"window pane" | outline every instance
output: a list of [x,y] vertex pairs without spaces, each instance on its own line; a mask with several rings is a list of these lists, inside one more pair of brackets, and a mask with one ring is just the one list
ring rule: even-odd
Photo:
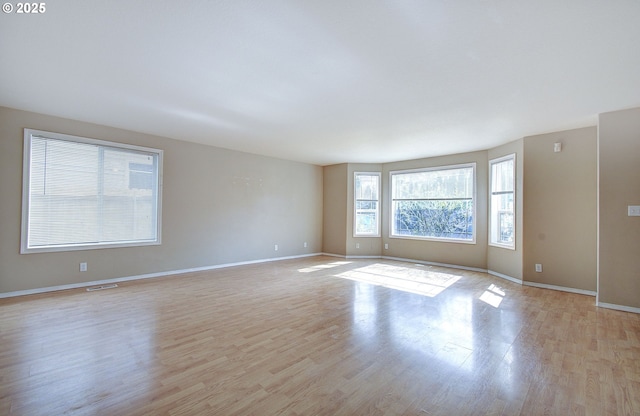
[[449,167],[413,172],[392,173],[391,177],[392,195],[392,236],[405,236],[463,240],[474,241],[474,166],[465,166],[463,167]]
[[491,187],[490,210],[490,243],[511,248],[515,246],[514,206],[515,188],[515,154],[505,159],[490,162],[491,170]]
[[456,201],[436,200],[434,201],[394,201],[394,235],[414,236],[459,239],[472,239],[473,233],[473,200]]
[[509,212],[498,212],[498,224],[499,229],[498,240],[502,243],[509,243],[513,242],[513,234],[514,226],[513,222],[514,218],[513,213]]
[[510,159],[504,161],[492,164],[492,192],[509,191],[514,191],[514,159]]
[[417,172],[393,174],[393,199],[439,199],[462,198],[472,198],[473,194],[473,168],[454,168],[450,169]]
[[356,199],[378,200],[378,187],[379,175],[368,175],[358,174],[354,177],[356,178],[355,184],[356,194]]
[[372,174],[368,173],[360,173],[356,172],[354,178],[354,194],[355,198],[354,209],[354,236],[375,236],[379,234],[379,203],[378,205],[379,193],[380,175],[376,173]]
[[358,202],[356,209],[356,234],[377,234],[378,230],[377,213],[377,202]]
[[509,244],[514,242],[514,224],[513,193],[509,193],[507,194],[503,194],[493,195],[491,199],[492,225],[492,242],[502,244]]

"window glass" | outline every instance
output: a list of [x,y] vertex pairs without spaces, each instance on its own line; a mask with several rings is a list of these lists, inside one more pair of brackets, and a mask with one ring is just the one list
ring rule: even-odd
[[354,187],[355,199],[354,206],[355,210],[354,215],[354,236],[379,236],[379,203],[380,181],[380,173],[366,173],[356,172],[354,179]]
[[494,245],[510,248],[515,248],[515,217],[514,213],[515,201],[515,155],[511,155],[490,161],[491,186],[490,209],[490,233],[489,244]]
[[475,164],[443,167],[411,171],[391,172],[391,193],[392,197],[391,206],[391,235],[397,237],[405,237],[450,240],[459,240],[469,242],[475,241],[474,222],[475,203]]

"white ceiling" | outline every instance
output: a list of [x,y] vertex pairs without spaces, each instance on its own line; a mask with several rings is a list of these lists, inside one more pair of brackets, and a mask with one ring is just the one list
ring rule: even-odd
[[485,149],[530,135],[596,124],[596,114],[640,105],[640,0],[414,0],[305,1],[233,0],[140,0],[56,0],[46,2],[46,12],[40,15],[0,14],[0,105],[221,147],[323,165],[345,162],[386,162]]

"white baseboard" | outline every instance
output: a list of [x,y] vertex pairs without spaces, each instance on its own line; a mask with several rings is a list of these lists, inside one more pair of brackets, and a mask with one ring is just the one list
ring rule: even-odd
[[626,306],[607,303],[602,302],[598,302],[595,304],[599,307],[616,310],[633,313],[640,314],[640,308]]
[[485,273],[488,271],[485,269],[465,266],[450,264],[434,262],[419,260],[404,258],[395,257],[387,256],[381,256],[380,258],[389,260],[393,260],[413,263],[443,267],[472,271]]
[[336,254],[328,253],[322,253],[322,255],[342,258],[351,259],[382,259],[400,261],[405,262],[444,267],[456,269],[466,270],[480,272],[487,272],[487,270],[485,269],[470,267],[458,265],[442,263],[419,260],[414,259],[385,256],[348,256]]
[[382,257],[378,255],[370,255],[372,256],[364,255],[346,255],[330,253],[322,253],[322,255],[326,256],[342,258],[347,259],[381,259]]
[[490,270],[488,270],[487,273],[494,276],[510,281],[514,283],[522,285],[524,282],[520,279],[515,278],[501,273]]
[[[386,256],[347,256],[329,253],[321,253],[322,255],[343,258],[377,258],[415,263],[460,269],[481,272],[485,272],[491,275],[522,285],[560,291],[596,297],[597,292],[559,286],[524,281],[495,271],[456,265],[442,263],[423,261],[411,259]],[[600,302],[596,302],[596,306],[616,310],[640,314],[640,308],[631,307]]]
[[544,284],[526,281],[523,281],[522,285],[541,288],[554,290],[572,293],[585,295],[592,296],[596,296],[596,291],[591,291],[573,288],[564,287],[560,286]]
[[[137,275],[125,277],[86,282],[11,292],[0,293],[0,299],[21,296],[101,285],[160,277],[239,266],[310,257],[323,255],[332,257],[356,259],[383,259],[438,266],[471,271],[482,272],[523,285],[567,292],[591,296],[596,296],[596,292],[559,286],[522,281],[513,277],[489,270],[471,267],[450,264],[395,257],[387,256],[347,256],[323,252],[300,255],[272,258],[230,263],[192,268]],[[600,302],[595,302],[598,307],[640,314],[640,308],[631,307]]]
[[87,282],[47,287],[34,289],[0,293],[0,298],[6,298],[36,294],[72,289],[122,282],[168,276],[196,272],[246,265],[293,259],[318,256],[324,253],[312,253],[301,255],[280,257],[222,264],[192,268],[159,272],[139,275],[116,278]]
[[322,252],[324,253],[320,253],[320,255],[332,257],[342,258],[346,258],[346,256],[345,255],[330,253]]

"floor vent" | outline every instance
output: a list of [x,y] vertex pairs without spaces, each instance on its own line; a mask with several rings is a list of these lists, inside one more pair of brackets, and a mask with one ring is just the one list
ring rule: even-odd
[[86,288],[86,291],[91,292],[91,291],[95,291],[107,289],[117,288],[119,286],[116,284],[110,284],[108,285],[104,285]]

